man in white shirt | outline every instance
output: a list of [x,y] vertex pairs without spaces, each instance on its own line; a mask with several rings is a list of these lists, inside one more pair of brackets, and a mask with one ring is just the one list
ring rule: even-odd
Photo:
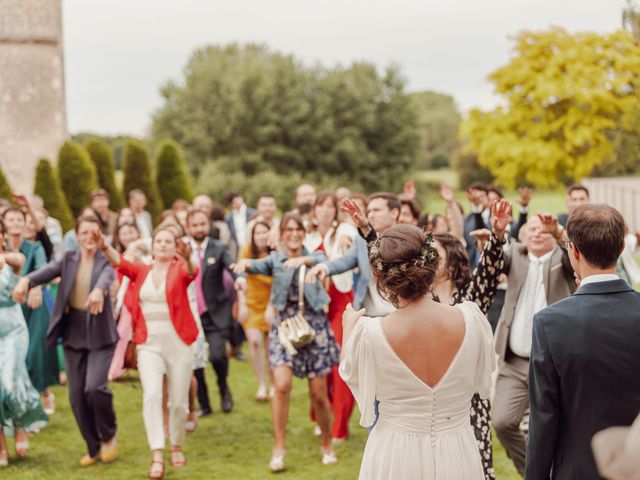
[[231,213],[225,219],[229,227],[233,240],[236,245],[236,252],[241,247],[247,243],[247,238],[246,234],[247,230],[247,223],[256,213],[255,209],[247,207],[242,195],[239,191],[233,190],[227,194],[226,199],[228,204],[231,209]]
[[558,225],[556,218],[549,215],[535,215],[527,223],[527,247],[514,242],[505,253],[505,272],[509,281],[504,304],[496,331],[496,350],[499,356],[499,369],[493,404],[493,424],[502,445],[522,476],[525,464],[525,437],[519,427],[528,405],[528,373],[533,315],[544,308],[570,295],[576,288],[572,266],[566,253],[560,246],[565,230]]
[[129,207],[134,214],[136,222],[141,238],[151,238],[153,231],[153,225],[150,213],[145,210],[147,200],[143,191],[139,189],[132,189],[128,195],[128,201]]

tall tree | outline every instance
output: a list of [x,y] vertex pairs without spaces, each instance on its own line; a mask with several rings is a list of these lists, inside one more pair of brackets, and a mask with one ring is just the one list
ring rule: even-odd
[[59,152],[57,166],[60,183],[63,192],[74,217],[79,216],[83,208],[89,205],[91,200],[90,193],[98,188],[97,177],[96,171],[87,151],[80,145],[72,141],[68,141],[64,143]]
[[73,228],[74,222],[72,214],[60,185],[60,182],[54,169],[48,160],[43,158],[39,160],[36,170],[34,189],[34,193],[42,198],[45,208],[50,216],[58,220],[65,232]]
[[99,186],[107,191],[110,197],[110,208],[116,211],[120,210],[124,205],[122,197],[116,186],[115,179],[115,168],[114,159],[112,151],[106,143],[96,138],[88,140],[85,144],[85,148],[88,152],[97,172],[97,178]]
[[500,184],[511,187],[524,180],[539,186],[552,186],[580,179],[590,174],[595,167],[608,161],[614,151],[613,139],[616,133],[637,131],[636,115],[640,104],[640,90],[638,86],[638,73],[640,69],[640,46],[630,34],[623,30],[607,35],[588,33],[569,34],[562,29],[556,28],[543,32],[522,32],[516,38],[513,57],[508,64],[492,73],[490,77],[497,93],[503,96],[505,105],[488,112],[473,110],[463,128],[464,135],[469,139],[470,147],[478,153],[480,164],[490,169]]
[[190,175],[187,168],[180,146],[175,142],[171,140],[166,140],[160,145],[156,163],[156,184],[164,205],[170,207],[176,199],[182,199],[190,202],[193,198],[193,192]]
[[123,191],[125,197],[132,189],[139,189],[143,191],[147,199],[147,209],[154,219],[157,220],[163,208],[162,202],[153,179],[147,146],[143,142],[136,140],[130,140],[125,144],[124,155],[124,165],[123,170],[124,174]]
[[232,44],[224,47],[207,47],[195,51],[187,64],[183,81],[165,84],[161,92],[165,103],[153,116],[152,135],[155,142],[172,137],[184,148],[191,171],[198,174],[207,163],[215,162],[220,172],[226,169],[224,162],[230,161],[247,176],[270,169],[280,176],[302,171],[310,180],[319,181],[328,176],[335,177],[367,190],[398,188],[414,166],[419,152],[416,106],[405,92],[405,81],[395,67],[380,72],[370,63],[358,62],[346,67],[327,68],[317,65],[309,68],[293,57],[270,51],[266,46]]

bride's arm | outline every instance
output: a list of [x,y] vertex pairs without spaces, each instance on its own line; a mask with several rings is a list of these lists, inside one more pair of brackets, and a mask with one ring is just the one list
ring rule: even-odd
[[[363,308],[357,311],[353,309],[352,304],[348,304],[344,312],[342,317],[343,327],[343,346],[347,343],[350,336],[357,322],[365,313],[365,309]],[[342,361],[345,350],[341,348],[341,359]]]

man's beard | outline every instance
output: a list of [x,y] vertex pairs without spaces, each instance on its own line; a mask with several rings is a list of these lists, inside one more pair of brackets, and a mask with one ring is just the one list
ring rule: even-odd
[[198,242],[202,242],[207,236],[207,234],[205,233],[198,233],[197,235],[193,235],[194,240]]

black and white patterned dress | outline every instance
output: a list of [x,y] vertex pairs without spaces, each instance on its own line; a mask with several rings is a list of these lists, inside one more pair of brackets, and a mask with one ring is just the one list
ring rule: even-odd
[[[316,333],[313,341],[309,344],[299,348],[296,355],[290,356],[280,343],[278,336],[278,328],[276,322],[272,324],[269,335],[269,360],[272,368],[283,365],[289,366],[296,377],[303,378],[310,378],[327,375],[333,366],[339,364],[340,350],[330,325],[328,317],[323,311],[317,312],[305,305],[304,317]],[[299,289],[297,280],[298,276],[295,272],[287,297],[287,304],[284,310],[278,313],[278,319],[283,320],[298,313],[298,293]]]

